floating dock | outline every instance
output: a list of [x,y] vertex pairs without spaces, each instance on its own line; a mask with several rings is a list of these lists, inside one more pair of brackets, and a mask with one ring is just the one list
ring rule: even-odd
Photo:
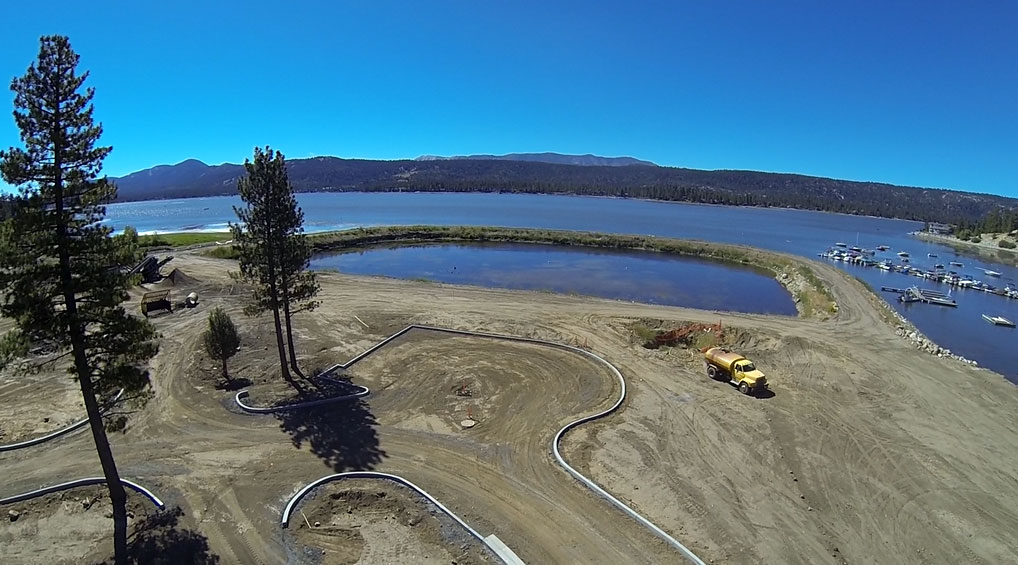
[[948,296],[938,291],[926,289],[921,289],[915,286],[904,290],[899,299],[902,302],[908,303],[915,302],[920,302],[952,307],[957,307],[957,302]]
[[1015,328],[1016,324],[1010,320],[1001,316],[991,316],[983,313],[982,317],[987,321],[995,325],[1013,328]]

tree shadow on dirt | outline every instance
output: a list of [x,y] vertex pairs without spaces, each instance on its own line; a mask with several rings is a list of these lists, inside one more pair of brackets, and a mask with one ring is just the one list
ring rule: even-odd
[[216,390],[219,390],[232,392],[250,387],[253,383],[250,379],[242,377],[232,377],[227,380],[220,379],[214,386]]
[[[210,552],[207,537],[196,531],[179,526],[179,519],[184,513],[178,506],[151,515],[139,521],[134,527],[128,541],[128,563],[134,564],[173,565],[210,565],[217,564],[221,561],[218,556]],[[112,558],[102,563],[113,563]]]
[[295,447],[302,448],[306,442],[311,451],[336,472],[373,469],[386,454],[379,446],[376,421],[367,404],[360,397],[308,408],[274,413],[280,424],[280,428],[289,434]]

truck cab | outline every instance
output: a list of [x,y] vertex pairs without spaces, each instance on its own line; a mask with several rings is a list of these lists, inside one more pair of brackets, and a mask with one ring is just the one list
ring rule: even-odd
[[[761,389],[766,388],[766,378],[762,372],[756,368],[753,362],[747,359],[733,363],[731,380],[739,385],[740,391],[745,393],[754,392]],[[749,391],[742,390],[747,387]]]
[[762,372],[756,368],[752,361],[727,349],[719,347],[715,347],[707,350],[704,355],[707,366],[707,373],[709,377],[716,380],[725,378],[738,387],[743,394],[750,394],[758,391],[767,388],[766,378]]

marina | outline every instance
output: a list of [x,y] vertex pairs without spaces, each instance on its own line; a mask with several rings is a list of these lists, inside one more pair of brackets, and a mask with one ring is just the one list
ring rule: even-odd
[[[946,269],[943,264],[938,264],[926,269],[910,265],[907,257],[909,253],[902,251],[897,253],[901,264],[896,264],[890,259],[874,259],[864,251],[859,253],[833,248],[819,254],[820,257],[866,267],[874,267],[880,270],[911,276],[944,284],[951,287],[971,289],[1008,298],[1018,298],[1018,287],[1008,283],[1003,288],[975,279],[970,275]],[[987,277],[1000,278],[1001,273],[987,269],[981,269]],[[938,303],[916,295],[916,300],[902,300],[906,302],[915,302]],[[890,292],[898,292],[904,296],[907,289],[893,289],[893,287],[884,287],[881,289]],[[953,261],[949,263],[952,267],[958,267],[962,263]],[[947,296],[937,291],[931,291],[942,296]]]

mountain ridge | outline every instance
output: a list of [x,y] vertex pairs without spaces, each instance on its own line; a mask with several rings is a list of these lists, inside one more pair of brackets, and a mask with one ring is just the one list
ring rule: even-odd
[[[558,194],[645,198],[658,200],[769,207],[783,207],[885,217],[954,223],[960,220],[977,220],[997,208],[1018,209],[1018,200],[1000,196],[941,189],[896,186],[885,183],[841,180],[797,174],[731,170],[704,170],[642,165],[579,165],[515,159],[453,158],[384,161],[320,156],[286,161],[290,180],[297,192],[360,191],[486,192]],[[193,158],[174,165],[161,165],[112,179],[119,187],[118,201],[180,198],[236,194],[236,182],[246,173],[242,164],[207,165]]]
[[512,153],[500,155],[479,154],[447,157],[432,155],[424,155],[417,157],[414,161],[461,160],[499,160],[536,162],[585,166],[627,166],[636,165],[657,167],[658,165],[652,162],[627,156],[607,157],[590,154],[576,155],[547,152],[539,153]]

